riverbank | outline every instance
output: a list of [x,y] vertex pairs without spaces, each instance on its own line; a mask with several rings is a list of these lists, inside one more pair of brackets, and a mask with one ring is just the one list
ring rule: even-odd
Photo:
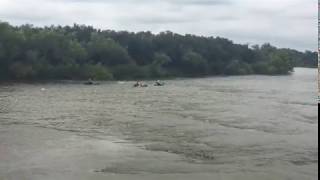
[[[121,79],[117,80],[117,79],[101,81],[102,80],[95,81],[98,82],[102,82],[100,83],[107,82],[112,82],[131,81],[135,81],[142,80],[146,81],[167,80],[188,79],[209,78],[229,77],[236,76],[272,76],[286,76],[290,75],[295,72],[293,70],[293,72],[286,74],[259,74],[253,74],[233,75],[217,75],[197,76],[193,76],[195,77],[189,76],[181,76],[173,77],[175,76],[167,77],[152,78],[128,79]],[[7,85],[19,83],[34,84],[59,83],[74,84],[81,84],[87,82],[87,79],[60,79],[56,80],[52,79],[48,80],[34,79],[32,80],[0,80],[0,84],[7,84]],[[315,69],[317,68],[301,67],[296,67],[293,69]]]

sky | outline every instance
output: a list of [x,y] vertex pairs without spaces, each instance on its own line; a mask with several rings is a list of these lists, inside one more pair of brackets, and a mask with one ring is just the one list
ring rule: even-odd
[[6,21],[13,25],[30,24],[37,26],[62,25],[72,25],[73,23],[91,25],[96,28],[105,29],[135,31],[150,31],[154,33],[169,30],[176,33],[183,34],[192,34],[206,36],[218,36],[227,38],[237,43],[253,45],[256,44],[262,44],[267,42],[278,47],[285,48],[293,48],[301,51],[308,50],[317,51],[317,39],[318,5],[316,0],[0,0],[0,21]]

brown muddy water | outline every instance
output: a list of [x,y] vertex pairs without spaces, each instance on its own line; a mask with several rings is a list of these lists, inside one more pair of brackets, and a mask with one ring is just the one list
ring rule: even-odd
[[166,85],[161,87],[150,86],[146,88],[132,88],[133,82],[104,82],[100,85],[88,86],[78,82],[35,84],[0,84],[0,180],[54,180],[58,179],[79,180],[98,180],[102,179],[119,180],[179,179],[190,180],[234,179],[253,180],[261,179],[276,180],[315,180],[318,175],[318,142],[317,69],[296,68],[294,74],[287,76],[238,76],[172,80],[166,81]]

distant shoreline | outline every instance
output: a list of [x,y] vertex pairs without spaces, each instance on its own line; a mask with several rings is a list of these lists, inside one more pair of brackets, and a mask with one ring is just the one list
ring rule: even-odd
[[[272,75],[264,74],[254,74],[234,75],[214,75],[206,76],[186,77],[188,76],[180,77],[176,77],[160,78],[140,79],[123,79],[119,80],[115,79],[111,80],[95,80],[93,81],[100,82],[113,82],[111,83],[122,81],[128,82],[132,82],[140,80],[145,81],[150,81],[163,80],[163,81],[167,80],[186,79],[191,79],[206,78],[223,77],[242,76],[288,76],[292,73],[287,73],[289,74],[276,74]],[[0,85],[7,84],[17,84],[21,83],[26,84],[48,84],[52,83],[63,84],[83,84],[83,83],[88,81],[89,80],[81,79],[69,79],[53,80],[55,79],[49,80],[42,80],[36,79],[34,80],[10,80],[0,81]],[[294,67],[297,68],[308,69],[312,69],[316,70],[318,68],[306,67]]]
[[290,73],[295,66],[312,67],[317,67],[317,52],[307,51],[303,52],[287,48],[278,48],[268,43],[260,45],[237,44],[226,38],[210,36],[206,37],[188,34],[183,35],[168,31],[156,34],[146,31],[134,33],[126,31],[100,30],[87,25],[61,26],[37,27],[30,25],[13,26],[8,23],[0,21],[0,37],[6,37],[1,41],[0,68],[0,79],[5,80],[29,81],[42,80],[85,80],[89,79],[100,80],[116,80],[169,79],[177,77],[201,77],[221,75],[245,75],[256,74],[277,75]]

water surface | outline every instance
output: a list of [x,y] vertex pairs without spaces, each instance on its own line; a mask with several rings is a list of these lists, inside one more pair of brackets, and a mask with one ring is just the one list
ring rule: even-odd
[[214,179],[315,179],[318,175],[318,146],[317,75],[316,69],[296,68],[294,74],[287,76],[237,76],[170,80],[162,87],[150,86],[146,88],[132,88],[133,82],[105,82],[97,86],[87,86],[78,82],[35,84],[4,84],[0,86],[0,179],[85,179]]

